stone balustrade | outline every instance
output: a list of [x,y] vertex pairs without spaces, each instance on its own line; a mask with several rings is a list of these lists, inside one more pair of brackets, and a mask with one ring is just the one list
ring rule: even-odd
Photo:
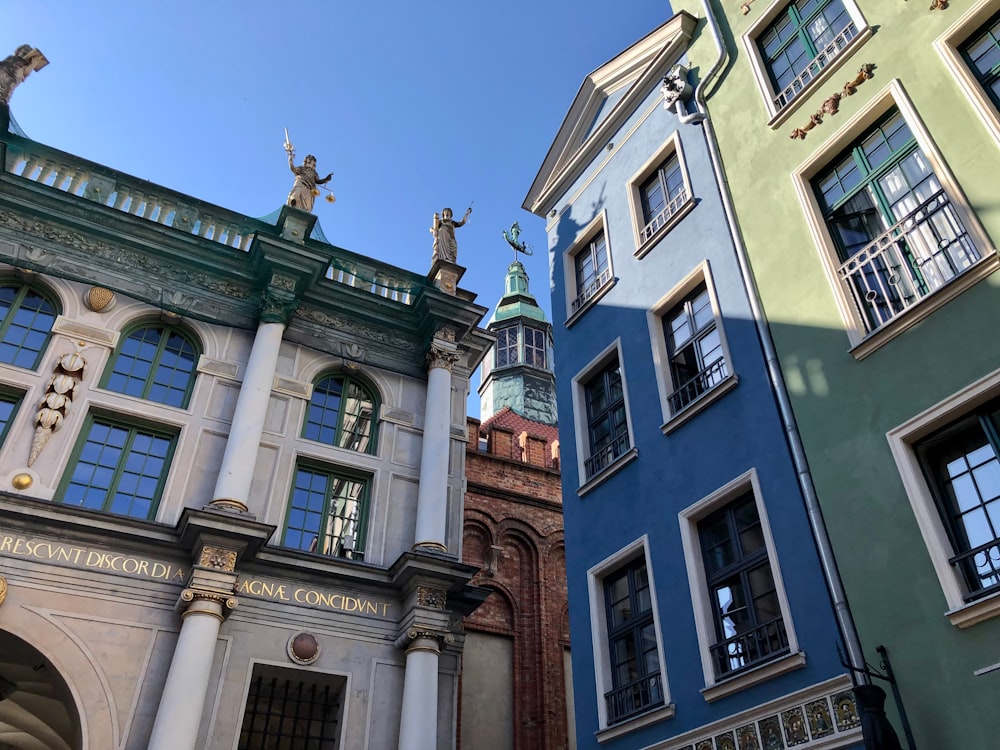
[[[0,144],[5,148],[4,171],[8,173],[142,219],[160,224],[247,253],[256,231],[274,233],[274,225],[190,197],[7,132],[0,135]],[[326,275],[329,280],[409,306],[424,282],[422,277],[392,267],[358,261],[333,254]]]

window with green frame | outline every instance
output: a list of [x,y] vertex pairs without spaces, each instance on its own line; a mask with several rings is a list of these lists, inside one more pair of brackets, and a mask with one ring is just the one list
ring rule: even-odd
[[28,369],[36,369],[50,337],[51,329],[59,312],[55,302],[47,295],[29,285],[14,281],[0,282],[0,362]]
[[192,337],[180,328],[160,323],[134,327],[124,336],[105,372],[101,385],[109,390],[180,408],[187,406],[193,388],[199,351]]
[[4,442],[10,426],[18,410],[23,395],[0,389],[0,447]]
[[56,497],[62,503],[143,519],[153,519],[167,476],[176,441],[176,435],[159,428],[91,414],[86,421]]
[[798,0],[787,5],[757,39],[775,94],[774,105],[780,109],[793,100],[816,76],[857,34],[857,28],[842,0]]
[[982,257],[901,113],[895,108],[834,159],[832,165],[812,180],[825,222],[837,249],[841,265],[837,271],[869,332],[878,328],[966,270]]
[[313,392],[307,412],[302,434],[304,438],[334,446],[364,453],[374,453],[377,445],[377,423],[375,418],[378,408],[378,401],[373,389],[356,379],[345,375],[334,375],[323,378],[314,385]]
[[968,41],[961,45],[960,51],[995,106],[1000,107],[1000,14],[996,14],[972,35]]
[[317,465],[300,463],[296,469],[282,541],[283,546],[324,555],[359,560],[364,558],[367,529],[367,517],[369,501],[369,481],[365,477]]

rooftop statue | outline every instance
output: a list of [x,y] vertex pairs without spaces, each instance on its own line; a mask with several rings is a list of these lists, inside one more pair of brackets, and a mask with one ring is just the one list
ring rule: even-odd
[[453,212],[451,208],[444,208],[440,214],[435,213],[430,231],[434,237],[433,246],[432,262],[442,260],[455,263],[457,259],[457,242],[455,236],[455,229],[464,225],[472,212],[472,208],[468,207],[462,219],[457,221],[453,219]]
[[[312,212],[315,197],[319,194],[318,186],[324,185],[331,180],[333,173],[329,173],[325,178],[319,178],[316,168],[316,157],[310,154],[306,156],[301,166],[295,166],[294,161],[295,151],[289,140],[286,128],[284,147],[288,157],[288,162],[290,169],[295,176],[295,181],[286,201],[287,205],[307,212]],[[330,203],[335,200],[332,190],[327,198]]]
[[39,50],[28,45],[20,45],[13,54],[0,61],[0,104],[9,105],[14,90],[32,71],[37,71],[46,66],[49,62]]
[[509,231],[503,230],[503,237],[512,248],[516,259],[519,252],[528,256],[532,255],[532,249],[525,243],[519,240],[520,231],[519,223],[515,221],[512,225]]

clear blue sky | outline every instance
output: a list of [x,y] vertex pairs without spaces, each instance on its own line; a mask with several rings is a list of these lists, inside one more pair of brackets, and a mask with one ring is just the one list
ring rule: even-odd
[[[432,214],[447,205],[459,214],[473,201],[469,224],[458,230],[459,263],[469,268],[461,286],[479,294],[479,303],[492,309],[501,294],[504,274],[512,255],[500,232],[517,219],[534,254],[525,260],[533,292],[549,313],[548,264],[543,220],[522,210],[522,201],[584,77],[671,16],[666,0],[508,0],[502,3],[445,1],[434,3],[309,0],[297,3],[257,0],[182,0],[178,2],[36,0],[5,3],[0,31],[0,56],[26,43],[39,48],[51,62],[15,90],[11,112],[32,139],[250,216],[263,216],[282,205],[292,182],[281,143],[287,126],[299,158],[315,153],[321,175],[333,170],[334,205],[318,199],[315,210],[330,242],[337,245],[420,273],[430,268]],[[470,411],[478,414],[475,376]]]

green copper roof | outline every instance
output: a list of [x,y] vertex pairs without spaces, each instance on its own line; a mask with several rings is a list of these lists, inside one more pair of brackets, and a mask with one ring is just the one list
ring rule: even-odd
[[521,262],[515,260],[508,268],[505,284],[505,292],[487,326],[501,322],[519,318],[527,318],[547,323],[544,313],[529,290],[528,285],[529,279]]

